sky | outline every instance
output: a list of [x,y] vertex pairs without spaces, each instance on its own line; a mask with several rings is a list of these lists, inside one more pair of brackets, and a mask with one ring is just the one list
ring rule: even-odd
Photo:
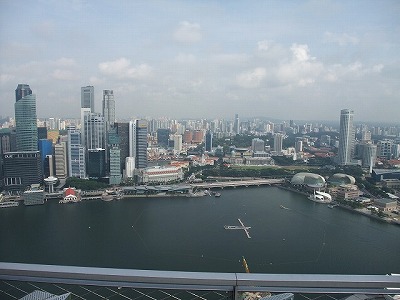
[[80,90],[82,86],[93,85],[95,90],[95,112],[101,112],[102,90],[114,89],[117,119],[147,117],[233,119],[236,112],[242,118],[259,117],[301,120],[338,120],[342,108],[354,109],[355,120],[375,122],[400,122],[400,0],[346,1],[314,0],[306,1],[228,1],[188,0],[184,1],[60,0],[0,0],[0,116],[14,116],[15,90],[19,83],[29,84],[37,99],[37,114],[39,118],[57,117],[66,118],[80,118]]

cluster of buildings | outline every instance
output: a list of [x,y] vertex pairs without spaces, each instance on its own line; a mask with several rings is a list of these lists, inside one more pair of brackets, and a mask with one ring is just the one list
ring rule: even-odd
[[[203,153],[225,158],[225,163],[248,165],[275,165],[274,156],[286,156],[298,160],[305,160],[311,155],[321,155],[325,157],[335,157],[337,165],[359,164],[381,175],[387,186],[396,187],[400,185],[397,174],[388,175],[374,166],[383,162],[400,166],[400,127],[372,127],[365,125],[354,127],[354,111],[347,109],[341,111],[338,138],[333,137],[337,130],[331,126],[307,123],[299,126],[294,121],[275,123],[259,119],[241,121],[237,113],[232,120],[205,120],[135,119],[123,122],[116,121],[114,91],[110,90],[103,90],[101,112],[95,112],[94,86],[81,87],[80,118],[67,120],[50,118],[43,122],[38,120],[36,112],[36,98],[28,84],[18,84],[15,93],[15,118],[0,130],[0,176],[1,188],[9,192],[24,192],[33,184],[41,184],[46,177],[50,192],[55,178],[62,180],[71,177],[100,179],[112,185],[117,185],[124,181],[137,183],[178,181],[183,178],[182,166],[149,167],[152,161],[169,160],[190,156],[195,149],[201,148]],[[230,147],[228,154],[221,146],[212,144],[214,139],[229,138],[236,135],[252,135],[256,137],[247,148]],[[293,134],[297,135],[291,147],[284,147],[284,139]],[[267,144],[265,140],[258,137],[269,135],[274,142]],[[214,163],[203,157],[199,163]],[[315,133],[327,133],[315,138]]]

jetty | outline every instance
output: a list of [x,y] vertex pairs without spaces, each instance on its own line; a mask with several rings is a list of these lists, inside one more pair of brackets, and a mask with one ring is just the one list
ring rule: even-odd
[[251,238],[249,234],[249,232],[248,230],[252,227],[246,226],[245,226],[243,222],[242,222],[240,218],[238,218],[238,220],[241,225],[242,226],[225,225],[224,228],[228,230],[244,230],[244,231],[249,239]]

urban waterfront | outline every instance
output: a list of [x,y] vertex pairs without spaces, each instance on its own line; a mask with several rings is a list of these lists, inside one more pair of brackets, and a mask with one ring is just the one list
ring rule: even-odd
[[[326,273],[349,274],[377,274],[400,273],[400,227],[382,222],[339,208],[331,209],[324,205],[307,200],[305,196],[273,187],[222,189],[220,198],[210,196],[195,198],[136,198],[109,202],[97,201],[88,201],[75,204],[59,204],[55,201],[41,206],[10,208],[0,210],[0,261],[49,264],[144,269],[229,272],[244,272],[240,259],[246,257],[251,273]],[[224,225],[240,225],[238,218],[247,226],[251,226],[249,240],[243,230],[225,230]]]

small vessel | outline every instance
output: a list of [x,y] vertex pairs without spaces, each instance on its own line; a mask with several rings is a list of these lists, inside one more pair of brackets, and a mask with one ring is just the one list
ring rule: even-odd
[[282,205],[280,205],[280,208],[283,209],[289,210],[290,209]]
[[19,202],[15,201],[3,201],[5,202],[0,202],[0,208],[2,208],[15,207],[19,205]]
[[337,204],[329,204],[327,207],[332,209],[337,206],[339,205]]
[[313,202],[324,203],[330,203],[332,200],[332,198],[330,194],[314,190],[314,194],[312,194],[307,198],[310,200],[315,201]]
[[219,193],[215,193],[214,196],[216,197],[220,197],[222,195]]

